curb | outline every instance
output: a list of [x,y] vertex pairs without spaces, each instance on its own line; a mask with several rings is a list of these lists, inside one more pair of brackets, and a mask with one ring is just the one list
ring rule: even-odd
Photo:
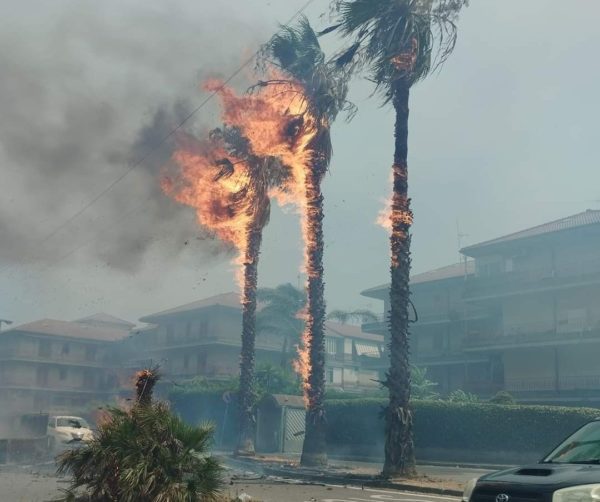
[[284,469],[262,464],[257,460],[243,459],[227,457],[226,461],[235,464],[242,465],[250,470],[264,474],[287,479],[298,479],[314,483],[327,484],[368,486],[369,487],[391,489],[419,493],[423,493],[452,496],[460,497],[463,493],[459,490],[441,488],[416,485],[409,483],[398,483],[377,479],[372,476],[350,475],[320,474],[300,471],[292,469]]

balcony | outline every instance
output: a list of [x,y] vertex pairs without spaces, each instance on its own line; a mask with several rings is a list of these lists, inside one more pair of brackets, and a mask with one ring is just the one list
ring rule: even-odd
[[539,392],[562,392],[592,390],[600,390],[600,374],[596,375],[572,376],[562,376],[558,378],[534,378],[507,380],[505,385],[505,389],[510,392],[518,393]]
[[469,365],[479,363],[484,363],[488,362],[487,357],[473,357],[472,355],[454,351],[446,350],[446,351],[434,353],[429,352],[415,355],[411,358],[411,363],[420,366],[458,366]]
[[14,349],[8,349],[10,350],[5,350],[0,353],[0,361],[13,361],[23,363],[30,363],[41,364],[65,366],[88,367],[102,368],[106,366],[103,362],[97,361],[90,361],[83,357],[76,357],[68,355],[61,355],[41,356],[37,352],[29,351],[21,351]]
[[[469,308],[466,312],[454,310],[446,310],[439,312],[429,312],[421,314],[417,310],[418,318],[418,322],[410,326],[421,326],[453,323],[468,320],[482,320],[490,317],[490,313],[484,309]],[[373,333],[385,335],[388,331],[388,326],[387,315],[382,314],[377,316],[377,320],[362,324],[362,331],[369,333]]]
[[568,325],[558,326],[556,330],[552,329],[542,329],[543,323],[531,323],[520,325],[523,331],[519,331],[516,327],[508,328],[504,334],[494,335],[471,335],[466,337],[463,343],[463,348],[466,352],[483,351],[502,349],[513,349],[529,347],[571,345],[581,343],[600,343],[600,330],[598,326],[592,326],[584,322]]
[[487,276],[477,276],[468,278],[465,283],[464,300],[478,300],[501,297],[510,295],[594,284],[600,283],[600,259],[561,264],[554,267],[542,267],[523,270],[518,270]]
[[499,383],[486,380],[482,380],[478,381],[467,381],[464,386],[464,390],[467,392],[479,395],[479,396],[488,397],[495,395],[498,391],[504,390],[504,385]]

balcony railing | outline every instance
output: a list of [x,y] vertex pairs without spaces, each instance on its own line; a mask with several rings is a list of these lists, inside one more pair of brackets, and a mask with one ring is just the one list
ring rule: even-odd
[[[532,331],[527,330],[525,325],[522,325],[523,332],[516,332],[512,331],[502,335],[491,336],[487,335],[471,335],[466,337],[463,342],[463,348],[466,350],[482,349],[494,347],[506,347],[540,345],[558,345],[571,344],[583,341],[600,341],[600,329],[597,327],[593,327],[588,324],[582,324],[579,328],[572,325],[570,327],[564,326],[556,330]],[[516,329],[513,325],[512,330]]]
[[464,388],[465,391],[476,394],[486,396],[490,396],[495,394],[499,391],[504,389],[503,385],[499,383],[488,381],[471,381],[465,383]]
[[[419,312],[417,306],[418,321],[415,325],[433,324],[455,322],[466,320],[484,319],[490,317],[490,313],[483,309],[478,309],[470,308],[466,311],[450,310],[446,310],[434,312]],[[369,329],[378,331],[387,330],[388,314],[381,314],[376,317],[378,318],[362,324],[362,330],[368,333]]]
[[505,385],[505,389],[510,392],[529,392],[552,391],[596,390],[600,390],[600,374],[598,375],[576,376],[564,376],[557,378],[534,378],[507,380]]
[[516,290],[558,287],[574,283],[600,281],[600,259],[591,259],[558,264],[554,267],[539,267],[528,269],[505,272],[488,276],[478,276],[467,278],[465,286],[465,298],[475,298],[479,296],[483,296],[508,294]]

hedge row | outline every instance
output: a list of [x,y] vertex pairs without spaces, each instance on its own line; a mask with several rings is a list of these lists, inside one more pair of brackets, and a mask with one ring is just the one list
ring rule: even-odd
[[[543,454],[579,427],[600,415],[599,410],[587,408],[573,408],[548,406],[502,405],[471,403],[458,403],[439,401],[415,401],[413,405],[415,443],[417,448],[430,448],[477,451],[504,451]],[[328,442],[332,448],[346,448],[350,446],[357,450],[382,444],[384,439],[383,418],[378,418],[387,403],[386,399],[364,399],[360,400],[337,400],[327,402]]]
[[[413,405],[415,443],[418,450],[428,448],[479,452],[494,452],[501,451],[542,455],[576,429],[588,421],[600,416],[600,410],[585,408],[574,408],[549,406],[501,405],[478,403],[459,403],[440,401],[414,401]],[[381,454],[384,440],[384,424],[380,414],[387,403],[387,399],[370,398],[362,399],[328,400],[326,406],[328,445],[332,452],[360,455]],[[227,409],[220,393],[180,394],[171,396],[174,408],[184,419],[192,423],[211,421],[217,425],[216,435],[217,446],[230,447],[235,443],[238,415],[235,394]]]

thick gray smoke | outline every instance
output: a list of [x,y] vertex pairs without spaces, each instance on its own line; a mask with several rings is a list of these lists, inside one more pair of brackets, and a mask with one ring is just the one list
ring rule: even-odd
[[[228,12],[219,2],[177,0],[152,4],[143,1],[84,3],[73,0],[38,1],[21,3],[5,2],[0,6],[4,29],[0,31],[0,111],[0,190],[0,266],[33,262],[51,266],[75,253],[124,269],[135,269],[150,248],[169,257],[192,245],[210,257],[223,249],[199,230],[192,210],[180,206],[163,195],[158,184],[159,169],[169,160],[173,146],[172,138],[156,151],[160,140],[205,97],[198,85],[208,75],[228,75],[246,55],[249,42],[265,40],[268,29],[244,24],[241,13]],[[86,212],[51,238],[46,238],[54,229],[85,205],[140,158],[149,158]],[[191,123],[214,125],[219,119],[213,105],[205,107]]]

